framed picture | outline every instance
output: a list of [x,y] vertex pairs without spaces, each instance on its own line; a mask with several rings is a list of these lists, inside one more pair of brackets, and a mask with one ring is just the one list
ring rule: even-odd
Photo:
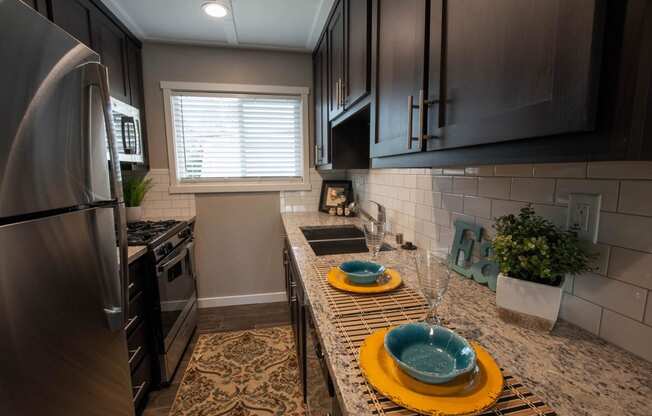
[[323,180],[320,197],[319,210],[324,212],[328,212],[330,208],[335,208],[341,204],[346,205],[353,201],[352,182],[347,180]]

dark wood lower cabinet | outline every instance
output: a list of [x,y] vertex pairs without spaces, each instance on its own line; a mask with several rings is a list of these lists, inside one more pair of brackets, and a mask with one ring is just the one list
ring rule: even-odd
[[125,328],[125,332],[127,337],[128,353],[127,359],[131,370],[133,393],[133,399],[137,414],[141,413],[147,401],[147,398],[152,387],[158,379],[153,369],[156,368],[157,358],[153,353],[152,342],[152,329],[150,321],[149,312],[152,308],[151,303],[149,285],[155,278],[151,273],[150,261],[149,256],[144,256],[129,265],[129,319]]
[[305,401],[306,393],[305,342],[306,333],[305,322],[305,303],[306,301],[302,284],[298,267],[293,257],[291,246],[286,238],[285,240],[283,258],[285,272],[286,286],[286,292],[290,310],[290,318],[295,340],[296,352],[299,365],[299,369],[302,393]]

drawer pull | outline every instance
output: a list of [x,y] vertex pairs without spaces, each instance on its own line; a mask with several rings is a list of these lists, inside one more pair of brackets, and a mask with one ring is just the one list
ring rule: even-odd
[[133,316],[135,317],[130,318],[124,328],[126,332],[129,332],[132,328],[134,325],[134,324],[138,319],[139,318],[138,315]]
[[139,386],[134,388],[135,391],[133,399],[133,403],[137,403],[140,399],[140,397],[144,391],[146,384],[147,386],[147,381],[143,381]]
[[135,350],[129,350],[130,356],[128,362],[130,366],[135,358],[136,357],[137,357],[142,349],[142,346],[138,346]]

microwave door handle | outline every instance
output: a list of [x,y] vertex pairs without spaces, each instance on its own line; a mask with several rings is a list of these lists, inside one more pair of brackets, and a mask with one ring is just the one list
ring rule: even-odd
[[115,323],[110,324],[112,330],[122,330],[127,323],[129,315],[128,300],[129,271],[127,237],[126,217],[123,194],[121,172],[119,158],[112,121],[112,111],[107,68],[100,64],[95,64],[96,66],[106,132],[110,155],[110,161],[109,166],[112,192],[117,204],[114,210],[114,216],[117,227],[117,232],[119,252],[119,278],[117,282],[121,296],[120,307],[121,319],[116,319],[120,324],[119,329]]
[[126,128],[126,116],[121,116],[120,120],[121,128],[121,138],[123,146],[123,150],[126,154],[127,153],[129,148],[126,138],[128,131]]

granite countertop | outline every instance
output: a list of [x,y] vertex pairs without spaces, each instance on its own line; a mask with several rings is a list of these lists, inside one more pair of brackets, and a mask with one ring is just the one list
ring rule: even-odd
[[[621,415],[648,416],[652,414],[652,364],[602,340],[584,330],[560,320],[551,334],[528,329],[501,321],[497,315],[494,292],[472,280],[453,277],[446,298],[439,312],[466,337],[476,340],[491,353],[499,365],[520,378],[522,382],[560,415]],[[327,303],[319,287],[312,263],[319,258],[336,264],[355,255],[315,256],[300,230],[300,226],[360,224],[357,218],[333,217],[325,213],[286,213],[281,216],[294,254],[323,345],[342,411],[349,415],[371,415],[361,390],[350,375],[350,357],[338,341],[337,331],[331,319]],[[414,252],[399,250],[380,253],[380,261],[401,271],[406,285],[415,287],[416,273],[414,266]]]
[[146,253],[148,249],[147,246],[128,246],[128,262],[131,264]]

